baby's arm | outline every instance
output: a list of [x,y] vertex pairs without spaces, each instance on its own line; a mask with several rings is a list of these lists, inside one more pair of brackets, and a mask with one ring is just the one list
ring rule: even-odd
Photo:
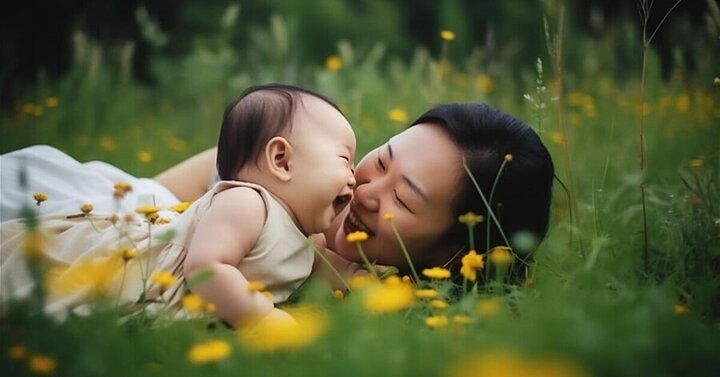
[[217,315],[226,322],[235,327],[244,325],[248,321],[258,320],[276,310],[272,301],[262,294],[248,290],[248,281],[236,267],[256,244],[267,214],[263,200],[257,192],[249,188],[231,188],[215,195],[212,204],[200,221],[189,244],[188,254],[184,263],[185,275],[189,278],[201,271],[209,270],[213,272],[213,277],[193,288],[194,292],[198,294],[205,300],[215,305]]
[[321,278],[327,282],[333,290],[337,289],[346,290],[347,288],[334,272],[327,264],[328,261],[338,273],[342,275],[343,280],[346,282],[360,270],[363,269],[361,265],[347,260],[326,247],[326,241],[324,235],[317,234],[312,236],[315,248],[326,258],[316,257],[313,266],[312,275]]

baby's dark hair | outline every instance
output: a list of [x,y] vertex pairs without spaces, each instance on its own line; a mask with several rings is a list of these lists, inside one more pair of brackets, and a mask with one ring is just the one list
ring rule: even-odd
[[310,90],[290,85],[280,84],[268,84],[249,87],[244,90],[240,96],[225,109],[219,136],[216,164],[219,177],[223,180],[234,180],[237,172],[250,163],[257,162],[258,158],[267,142],[284,131],[292,129],[292,119],[299,102],[302,106],[302,95],[310,95],[322,100],[341,112],[338,106],[328,98]]
[[[512,247],[519,257],[525,258],[545,235],[548,228],[554,171],[552,158],[538,135],[526,124],[515,117],[487,104],[447,104],[430,110],[411,124],[429,123],[436,124],[443,128],[460,150],[467,168],[471,172],[484,196],[488,201],[498,172],[507,154],[510,157],[497,181],[490,206],[501,225],[502,229],[510,244],[508,245],[497,226],[490,217],[486,206],[472,181],[461,164],[461,176],[457,186],[458,192],[453,207],[454,218],[469,211],[484,215],[486,222],[491,221],[490,240],[486,235],[486,223],[479,224],[474,228],[476,249],[482,253],[488,244],[492,247],[500,245]],[[445,245],[466,245],[468,237],[466,225],[456,222],[441,239]],[[523,239],[530,242],[515,242]],[[516,267],[521,267],[520,263],[516,261]]]

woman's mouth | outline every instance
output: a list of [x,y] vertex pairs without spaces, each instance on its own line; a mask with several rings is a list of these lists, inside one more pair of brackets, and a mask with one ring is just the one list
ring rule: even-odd
[[357,217],[353,210],[349,211],[343,224],[343,229],[346,234],[351,233],[355,231],[361,231],[366,232],[369,236],[373,236],[376,234]]

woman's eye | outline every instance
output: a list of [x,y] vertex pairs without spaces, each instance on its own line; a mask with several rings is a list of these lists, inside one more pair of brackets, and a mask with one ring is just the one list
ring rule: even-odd
[[414,214],[414,213],[406,204],[406,203],[401,200],[396,190],[393,190],[394,195],[395,199],[399,205],[410,212]]

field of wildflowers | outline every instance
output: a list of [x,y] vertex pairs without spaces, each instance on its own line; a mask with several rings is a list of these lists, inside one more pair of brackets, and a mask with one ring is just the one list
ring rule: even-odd
[[[560,182],[556,185],[551,228],[529,267],[529,278],[519,285],[506,281],[508,267],[520,263],[507,248],[488,249],[482,245],[462,259],[462,279],[451,279],[448,271],[439,267],[401,276],[379,271],[349,281],[350,293],[334,292],[318,281],[304,285],[297,302],[288,308],[299,325],[266,323],[250,330],[232,331],[212,317],[213,309],[191,294],[181,300],[190,317],[179,321],[150,310],[126,317],[126,308],[116,306],[105,285],[137,258],[138,250],[118,247],[116,259],[62,272],[43,270],[43,240],[30,225],[24,245],[28,266],[39,288],[26,300],[4,304],[0,311],[0,368],[4,375],[203,376],[207,375],[280,376],[365,376],[369,375],[460,376],[720,376],[720,84],[717,43],[720,15],[714,7],[707,20],[715,34],[697,38],[715,43],[699,53],[695,71],[675,70],[667,81],[660,78],[660,63],[652,47],[652,32],[638,36],[637,66],[627,67],[629,79],[619,79],[602,65],[613,65],[612,36],[584,41],[579,65],[564,67],[562,12],[548,14],[546,24],[547,55],[527,62],[522,72],[511,72],[500,58],[489,58],[477,49],[461,60],[449,59],[455,37],[452,28],[437,31],[437,52],[418,48],[410,60],[397,59],[380,44],[367,51],[356,51],[351,43],[342,40],[324,62],[296,67],[287,56],[288,29],[281,17],[273,17],[257,37],[256,56],[264,64],[244,65],[245,55],[231,48],[221,29],[212,43],[198,44],[189,55],[171,60],[157,59],[152,68],[158,82],[151,86],[134,81],[131,72],[132,45],[109,51],[79,32],[74,35],[74,64],[63,78],[43,80],[19,96],[13,107],[0,110],[0,153],[33,144],[52,144],[82,161],[96,159],[110,162],[137,176],[151,176],[185,158],[214,144],[224,106],[248,85],[273,81],[293,81],[328,95],[340,104],[357,133],[359,157],[400,130],[433,104],[449,102],[489,102],[529,122],[552,152]],[[41,310],[48,295],[64,294],[89,285],[95,289],[91,312],[58,321]],[[181,213],[188,205],[180,203],[172,208],[142,207],[134,213],[151,228],[170,220],[161,213]],[[470,227],[483,227],[488,220],[469,214],[457,219]],[[172,284],[172,277],[160,274],[146,277],[159,286]],[[90,219],[94,210],[90,203],[75,212]],[[236,23],[230,8],[219,29]],[[129,188],[118,182],[114,191],[119,201]],[[30,192],[40,206],[51,197]],[[349,238],[362,250],[362,233]]]

